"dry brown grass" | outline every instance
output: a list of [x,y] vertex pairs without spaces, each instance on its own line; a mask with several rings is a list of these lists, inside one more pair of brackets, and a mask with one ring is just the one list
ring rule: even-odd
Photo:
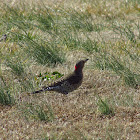
[[[53,138],[60,139],[94,139],[111,139],[111,137],[115,139],[138,139],[140,130],[140,118],[139,99],[140,101],[139,89],[134,89],[123,86],[121,86],[119,77],[107,72],[95,70],[91,70],[87,68],[84,71],[84,81],[82,85],[79,89],[74,92],[67,95],[67,96],[56,93],[47,92],[46,94],[37,95],[29,96],[25,93],[20,100],[22,100],[18,105],[23,106],[30,103],[35,104],[47,104],[51,106],[55,115],[55,119],[51,122],[43,122],[32,119],[28,121],[23,117],[21,112],[17,109],[16,105],[12,107],[2,107],[0,116],[1,122],[1,135],[3,139],[41,139],[46,136],[53,140]],[[107,98],[113,108],[115,112],[115,116],[105,116],[100,113],[97,105],[98,99],[96,95],[97,93],[102,99]],[[133,96],[133,108],[130,101],[130,106],[124,104],[126,95]],[[68,73],[66,67],[64,68],[60,67],[59,70]]]
[[[56,93],[48,93],[39,95],[29,96],[25,94],[22,98],[23,105],[28,103],[39,104],[49,104],[53,109],[55,115],[55,119],[51,122],[46,122],[46,123],[35,120],[31,120],[27,121],[23,116],[22,118],[22,112],[19,111],[16,106],[10,107],[6,107],[1,108],[1,117],[0,115],[1,123],[1,134],[2,138],[11,139],[42,139],[45,135],[51,138],[54,137],[57,139],[74,139],[72,138],[80,139],[84,139],[84,135],[88,139],[98,138],[103,139],[109,139],[112,137],[115,139],[138,139],[140,130],[139,126],[140,120],[140,111],[138,105],[139,97],[139,90],[136,90],[122,86],[117,85],[119,81],[117,77],[113,76],[108,73],[93,71],[86,69],[85,72],[85,79],[82,87],[78,90],[72,93],[67,96]],[[115,112],[115,116],[104,116],[100,114],[97,104],[98,100],[96,94],[100,95],[103,98],[108,98],[114,108]],[[133,103],[134,107],[123,106],[123,102],[124,98],[120,98],[127,95],[125,94],[135,96]],[[19,104],[22,105],[22,103]]]
[[[41,65],[32,60],[24,60],[30,63],[27,73],[29,77],[31,72],[35,74],[43,73],[47,71],[51,72],[58,71],[63,74],[66,75],[73,71],[75,63],[79,60],[85,58],[90,58],[84,69],[84,80],[82,86],[77,90],[67,95],[63,95],[53,92],[48,92],[36,95],[30,95],[25,91],[19,90],[18,82],[16,80],[16,76],[13,76],[8,70],[6,66],[2,65],[0,71],[5,79],[6,83],[10,84],[16,82],[17,84],[14,88],[13,84],[10,88],[14,91],[13,93],[16,100],[16,104],[11,106],[0,105],[0,139],[12,139],[16,140],[21,139],[46,139],[68,140],[66,139],[75,140],[96,139],[117,140],[138,140],[140,137],[140,85],[135,88],[125,84],[124,80],[116,73],[110,70],[100,70],[95,67],[94,62],[95,57],[99,55],[97,52],[91,53],[86,52],[81,49],[71,50],[66,48],[68,47],[63,45],[67,60],[62,64],[57,64],[54,68]],[[121,23],[122,19],[127,20],[139,21],[137,11],[139,12],[139,5],[137,4],[134,6],[128,4],[128,8],[121,0],[113,1],[112,4],[114,5],[110,5],[110,0],[104,5],[104,1],[102,0],[93,2],[89,1],[80,1],[82,0],[74,1],[63,1],[59,0],[55,1],[44,1],[44,3],[49,6],[56,7],[63,7],[67,12],[67,8],[73,8],[78,11],[79,10],[85,11],[92,15],[97,23],[103,20],[106,27],[110,26],[107,20],[114,18],[117,22]],[[129,46],[126,48],[135,54],[140,54],[139,47],[139,40],[138,42],[137,47],[132,47],[130,41],[121,40],[119,35],[113,34],[113,32],[106,28],[98,34],[93,31],[87,34],[90,38],[94,38],[100,41],[99,36],[102,36],[106,43],[104,46],[100,45],[101,48],[107,52],[116,56],[127,65],[127,61],[131,63],[131,70],[136,73],[139,73],[139,63],[133,61],[121,50],[127,46]],[[37,106],[35,105],[43,106],[43,110],[47,110],[49,105],[51,107],[55,117],[50,121],[42,121],[29,114],[25,114],[28,105]],[[1,42],[0,46],[2,54],[7,53],[11,54],[19,49],[17,44],[7,42],[5,43]],[[109,105],[109,107],[113,109],[113,114],[106,115],[101,112],[99,108],[99,97]],[[21,3],[14,0],[10,4],[14,6]],[[30,7],[32,7],[32,0],[24,2]],[[42,2],[39,0],[34,4],[38,5]],[[35,34],[44,34],[36,30]],[[116,40],[111,38],[115,36],[119,37]],[[44,82],[42,85],[49,84]],[[112,8],[109,11],[108,7]],[[136,29],[136,35],[138,32]],[[115,9],[118,7],[119,10]]]

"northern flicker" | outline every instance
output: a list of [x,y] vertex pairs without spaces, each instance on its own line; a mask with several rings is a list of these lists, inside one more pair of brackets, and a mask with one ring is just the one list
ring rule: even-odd
[[54,91],[64,94],[68,94],[68,93],[73,91],[77,89],[82,83],[83,77],[83,72],[82,72],[85,62],[86,62],[89,60],[87,59],[83,60],[82,60],[77,63],[76,63],[74,72],[65,79],[64,79],[53,84],[51,86],[45,87],[43,89],[36,91],[32,92],[32,94],[39,93],[45,91]]

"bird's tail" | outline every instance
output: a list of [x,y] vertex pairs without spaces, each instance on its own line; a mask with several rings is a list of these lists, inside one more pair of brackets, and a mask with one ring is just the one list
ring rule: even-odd
[[50,91],[54,89],[54,87],[43,87],[43,89],[36,91],[32,92],[31,94],[41,93],[42,92],[46,91]]
[[44,89],[40,89],[42,90],[35,91],[30,94],[33,94],[40,93],[44,91]]

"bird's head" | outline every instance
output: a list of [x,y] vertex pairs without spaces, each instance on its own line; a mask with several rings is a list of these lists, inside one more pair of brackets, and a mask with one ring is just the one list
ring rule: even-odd
[[84,66],[84,64],[90,59],[84,59],[86,60],[82,60],[76,63],[75,68],[75,72],[82,72],[82,70]]

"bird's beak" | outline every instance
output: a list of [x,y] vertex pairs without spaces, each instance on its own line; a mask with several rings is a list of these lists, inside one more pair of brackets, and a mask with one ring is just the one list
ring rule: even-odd
[[85,59],[85,64],[86,62],[90,59]]

